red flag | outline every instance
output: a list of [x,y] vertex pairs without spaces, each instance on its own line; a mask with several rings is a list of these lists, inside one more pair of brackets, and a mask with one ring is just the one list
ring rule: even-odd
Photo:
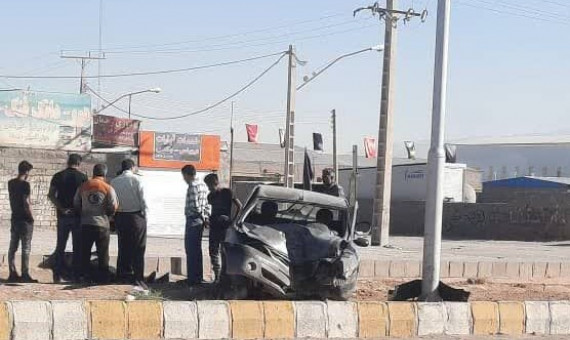
[[377,153],[376,142],[375,138],[368,137],[364,137],[364,144],[365,154],[366,158],[375,158],[377,157]]
[[248,137],[248,142],[257,143],[258,131],[258,125],[250,124],[246,124],[246,129]]

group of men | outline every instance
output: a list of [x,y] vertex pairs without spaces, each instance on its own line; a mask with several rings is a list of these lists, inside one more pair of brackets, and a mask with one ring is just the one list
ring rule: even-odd
[[[118,238],[117,281],[125,283],[129,282],[148,290],[144,277],[144,257],[146,249],[147,227],[147,204],[140,176],[135,173],[135,162],[130,159],[123,160],[118,176],[107,182],[108,167],[104,164],[96,164],[93,169],[93,177],[89,180],[87,175],[79,170],[83,158],[77,154],[70,154],[66,169],[55,174],[51,181],[48,196],[57,211],[57,243],[54,255],[53,279],[55,283],[61,282],[65,272],[64,257],[68,239],[71,234],[73,249],[71,279],[77,281],[106,282],[110,281],[109,268],[109,249],[111,225],[113,219]],[[220,247],[230,223],[243,207],[231,190],[220,186],[219,179],[215,173],[207,175],[202,182],[198,180],[196,169],[193,165],[186,165],[181,170],[183,178],[188,185],[184,212],[186,217],[185,238],[186,263],[188,277],[185,283],[191,287],[204,282],[202,260],[202,237],[204,228],[209,228],[209,253],[216,282],[220,280],[221,268]],[[25,160],[18,165],[18,176],[8,182],[11,210],[11,238],[8,256],[10,282],[38,282],[30,276],[29,265],[34,219],[31,206],[31,189],[28,178],[34,166]],[[323,193],[344,197],[342,190],[334,181],[334,173],[326,168],[323,172]],[[21,241],[22,246],[21,277],[17,273],[14,258]],[[94,243],[97,247],[98,271],[91,271],[91,251]]]

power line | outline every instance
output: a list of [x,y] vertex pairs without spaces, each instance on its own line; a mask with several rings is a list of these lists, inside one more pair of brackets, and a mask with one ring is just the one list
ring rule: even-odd
[[229,42],[225,43],[207,45],[194,49],[182,48],[160,49],[154,49],[135,51],[105,51],[105,53],[112,54],[135,54],[158,53],[198,52],[203,51],[210,51],[215,50],[220,47],[233,48],[238,47],[242,44],[248,44],[256,42],[266,41],[280,38],[289,37],[305,33],[320,31],[341,26],[350,25],[371,19],[369,18],[356,21],[353,19],[337,23],[331,24],[315,28],[308,29],[271,36],[247,40]]
[[[154,71],[111,74],[96,76],[86,76],[82,78],[86,79],[111,78],[153,75],[175,73],[192,71],[205,69],[236,64],[257,60],[283,54],[283,52],[269,54],[242,59],[218,63],[184,68],[164,70]],[[82,77],[76,76],[38,76],[16,75],[0,75],[0,78],[13,79],[79,79]]]
[[[253,85],[266,74],[278,64],[284,57],[288,53],[283,52],[279,58],[272,64],[251,81],[237,91],[225,98],[203,109],[177,116],[167,117],[155,117],[136,114],[131,113],[131,115],[137,117],[152,120],[159,120],[163,121],[168,120],[173,120],[180,119],[199,114],[210,110],[226,102],[235,97]],[[94,91],[89,86],[89,90],[96,96],[108,104],[112,104],[104,98]],[[113,104],[112,106],[117,109],[123,112],[128,113],[128,112],[118,107]]]
[[570,25],[570,22],[566,21],[553,20],[540,17],[541,16],[527,15],[527,14],[510,11],[500,10],[495,8],[478,5],[472,3],[466,2],[463,0],[458,0],[458,4],[478,9],[486,10],[492,12],[500,14],[505,14],[529,19],[538,20],[546,22],[555,23],[566,25]]
[[308,23],[320,21],[336,17],[343,16],[345,13],[338,13],[324,16],[316,19],[303,20],[291,23],[270,27],[249,31],[238,33],[229,34],[225,35],[213,36],[207,38],[195,40],[188,40],[184,41],[174,42],[159,44],[154,44],[134,46],[130,46],[115,48],[106,49],[105,51],[110,53],[120,51],[140,49],[181,45],[202,42],[206,41],[217,40],[250,34],[266,32],[282,28],[287,28]]
[[536,15],[543,15],[557,19],[569,19],[569,17],[561,14],[543,10],[529,6],[525,6],[520,4],[513,4],[506,2],[502,2],[497,0],[493,2],[484,0],[470,0],[475,1],[493,6],[498,6],[514,10],[520,12]]

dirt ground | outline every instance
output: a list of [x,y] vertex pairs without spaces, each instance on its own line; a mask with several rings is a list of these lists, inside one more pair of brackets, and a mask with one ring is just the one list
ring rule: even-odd
[[[103,299],[113,299],[124,300],[129,295],[135,295],[137,299],[158,299],[177,300],[210,299],[214,297],[214,285],[206,284],[192,292],[175,282],[184,278],[182,277],[170,276],[171,283],[151,285],[152,292],[149,296],[145,296],[133,290],[133,285],[91,285],[57,284],[51,283],[51,270],[35,269],[31,274],[41,282],[37,284],[9,284],[0,279],[0,300],[38,300]],[[469,291],[471,295],[469,301],[492,301],[555,300],[570,300],[570,283],[553,281],[547,282],[519,283],[492,281],[445,280],[445,283],[455,288],[459,288]],[[357,289],[354,299],[360,301],[387,301],[388,291],[397,285],[405,282],[405,280],[360,280]],[[0,273],[0,278],[4,278],[8,275],[6,268],[1,268]]]
[[[446,280],[445,283],[454,288],[458,288],[463,289],[471,293],[469,301],[518,301],[539,300],[543,301],[550,300],[566,300],[570,299],[570,284],[553,282],[545,283],[519,283],[479,280]],[[388,291],[397,285],[406,282],[399,280],[360,280],[357,289],[355,300],[368,301],[387,301]]]

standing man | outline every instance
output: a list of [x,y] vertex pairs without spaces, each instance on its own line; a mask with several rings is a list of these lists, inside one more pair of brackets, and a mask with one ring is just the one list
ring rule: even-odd
[[330,195],[344,198],[345,196],[343,188],[337,184],[335,179],[334,170],[330,168],[325,168],[327,169],[323,169],[322,174],[323,186],[320,192]]
[[139,175],[134,174],[135,164],[132,159],[124,159],[121,165],[122,169],[122,173],[110,182],[116,192],[119,202],[119,208],[115,217],[115,222],[118,239],[118,248],[117,275],[119,279],[127,280],[130,275],[135,274],[132,278],[133,283],[144,289],[149,289],[144,282],[144,257],[146,248],[147,228],[146,214],[147,206],[145,199],[143,187]]
[[[18,176],[8,182],[9,199],[12,212],[11,219],[11,237],[8,255],[9,269],[9,275],[8,282],[22,282],[33,283],[38,281],[32,279],[29,274],[29,261],[31,250],[31,242],[33,234],[33,226],[34,220],[32,214],[30,197],[31,193],[31,188],[28,181],[29,174],[33,167],[28,161],[22,161],[18,167]],[[21,278],[18,276],[14,260],[20,241],[22,242]]]
[[185,246],[187,262],[188,286],[194,286],[203,282],[203,259],[201,243],[204,226],[207,226],[210,213],[210,208],[207,200],[208,190],[206,186],[198,181],[196,177],[196,168],[192,165],[185,165],[181,171],[184,179],[188,185],[185,207],[186,224],[185,233]]
[[220,247],[225,237],[227,229],[230,225],[233,219],[231,212],[233,203],[237,207],[236,215],[241,210],[242,206],[241,202],[235,197],[230,189],[226,188],[222,188],[219,184],[219,179],[217,174],[212,173],[207,175],[204,180],[210,192],[207,197],[209,203],[211,207],[211,214],[209,220],[209,251],[212,267],[215,277],[215,282],[219,282],[221,273]]
[[78,190],[74,198],[74,206],[77,212],[79,212],[81,221],[81,268],[83,276],[89,276],[90,260],[93,243],[96,244],[99,268],[99,275],[93,278],[95,281],[108,282],[109,278],[109,257],[110,225],[109,220],[110,216],[114,215],[118,207],[118,200],[114,190],[105,180],[107,173],[107,166],[103,164],[96,164],[93,169],[93,178],[84,183]]
[[73,205],[74,196],[78,188],[88,180],[87,176],[78,170],[82,161],[82,157],[78,154],[70,154],[68,160],[66,169],[55,174],[52,178],[48,195],[49,199],[54,205],[57,211],[57,243],[55,251],[55,265],[53,279],[55,284],[61,282],[61,277],[64,267],[64,258],[65,250],[70,233],[72,234],[73,254],[73,273],[75,277],[79,274],[80,238],[80,227],[79,216],[75,211]]

